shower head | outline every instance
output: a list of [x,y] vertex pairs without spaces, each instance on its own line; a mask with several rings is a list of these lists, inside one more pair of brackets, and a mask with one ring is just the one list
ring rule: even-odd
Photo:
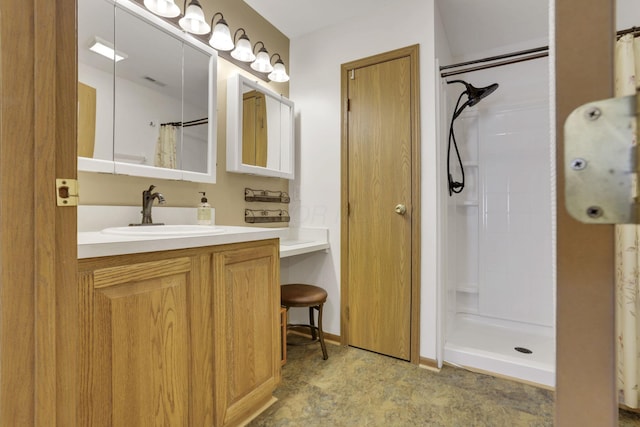
[[467,90],[469,93],[469,106],[473,106],[492,93],[500,86],[496,83],[490,85],[483,88],[476,88],[469,84]]
[[496,83],[490,85],[482,88],[477,88],[470,84],[462,80],[453,80],[448,82],[448,84],[455,83],[461,83],[465,85],[466,91],[468,97],[468,101],[466,102],[466,106],[473,106],[492,93],[500,86]]
[[[467,106],[474,106],[497,89],[499,85],[495,83],[483,88],[477,88],[470,84],[462,80],[453,80],[447,82],[447,84],[458,83],[464,84],[466,89],[459,96],[452,116],[449,131],[449,139],[447,153],[447,170],[449,195],[457,194],[462,192],[465,186],[464,166],[459,152],[454,133],[454,121],[463,111]],[[459,163],[460,169],[461,181],[459,182],[454,179],[451,173],[450,164],[450,154],[452,145],[455,149],[455,153]],[[460,102],[466,93],[468,99],[460,107]]]

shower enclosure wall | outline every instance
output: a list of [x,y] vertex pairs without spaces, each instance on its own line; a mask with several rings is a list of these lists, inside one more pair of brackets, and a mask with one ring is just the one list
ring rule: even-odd
[[[497,82],[500,88],[474,107],[468,108],[456,119],[454,127],[466,176],[466,186],[463,192],[449,197],[448,191],[441,191],[441,204],[443,211],[444,287],[446,306],[444,334],[444,362],[550,386],[554,385],[555,347],[554,343],[555,308],[552,175],[553,154],[551,148],[550,130],[548,60],[544,58],[458,75],[447,79],[461,79],[479,88]],[[447,132],[455,101],[464,88],[461,84],[447,85],[444,78],[442,84],[443,114],[446,118]],[[459,179],[460,171],[452,151],[451,166],[455,181]],[[443,165],[446,161],[446,139],[441,147]]]

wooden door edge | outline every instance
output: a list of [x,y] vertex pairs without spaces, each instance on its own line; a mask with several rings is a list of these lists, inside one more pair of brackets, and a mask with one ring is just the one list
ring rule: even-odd
[[591,0],[587,4],[580,0],[555,0],[555,39],[557,162],[557,256],[556,392],[555,421],[557,426],[616,426],[618,419],[615,366],[614,293],[613,227],[608,225],[585,225],[569,217],[564,206],[564,151],[563,128],[565,119],[573,109],[584,103],[613,96],[613,52],[615,29],[615,9],[613,0]]
[[[77,251],[76,208],[56,206],[55,178],[76,178],[76,103],[77,99],[76,56],[76,1],[58,2],[36,0],[31,2],[2,1],[2,45],[0,49],[4,64],[2,76],[3,98],[0,117],[3,123],[0,141],[3,153],[2,174],[3,183],[2,200],[2,277],[0,303],[3,307],[0,326],[4,332],[1,337],[0,362],[2,369],[2,386],[0,390],[0,424],[45,426],[76,425],[77,380],[76,367],[78,323],[76,273]],[[20,256],[26,250],[29,256]]]

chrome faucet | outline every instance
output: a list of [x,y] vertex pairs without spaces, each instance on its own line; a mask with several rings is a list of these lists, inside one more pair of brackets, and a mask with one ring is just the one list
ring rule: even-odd
[[151,193],[155,187],[154,185],[150,185],[149,189],[142,192],[142,224],[151,225],[164,225],[161,223],[153,223],[152,218],[152,208],[154,199],[158,199],[159,204],[164,204],[165,200],[164,196],[160,192]]

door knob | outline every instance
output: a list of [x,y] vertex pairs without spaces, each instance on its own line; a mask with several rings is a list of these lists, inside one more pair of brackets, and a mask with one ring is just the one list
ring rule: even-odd
[[406,212],[406,206],[403,204],[399,204],[395,206],[395,212],[400,215],[404,215]]

